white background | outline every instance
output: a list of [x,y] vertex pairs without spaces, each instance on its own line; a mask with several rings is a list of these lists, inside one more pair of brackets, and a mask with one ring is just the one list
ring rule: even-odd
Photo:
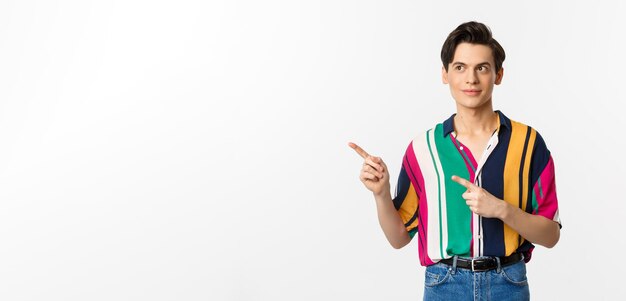
[[564,226],[559,244],[553,249],[537,248],[528,269],[533,300],[606,300],[622,281],[610,276],[625,267],[619,257],[626,247],[622,234],[624,215],[624,137],[625,6],[622,1],[526,1],[519,3],[464,1],[97,1],[0,1],[0,300],[421,300],[424,268],[419,265],[416,240],[401,250],[391,248],[379,227],[373,198],[357,179],[362,160],[345,144],[353,140],[388,163],[394,186],[404,149],[414,136],[447,118],[456,110],[447,86],[441,84],[439,52],[446,35],[462,22],[476,20],[488,24],[507,52],[504,82],[494,91],[494,106],[513,119],[532,125],[543,135],[555,159],[561,216]]

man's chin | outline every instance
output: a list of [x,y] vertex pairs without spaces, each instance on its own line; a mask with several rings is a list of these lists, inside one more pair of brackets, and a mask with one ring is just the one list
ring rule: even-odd
[[457,101],[457,105],[467,109],[477,110],[485,108],[487,108],[489,104],[489,100],[475,99],[463,99],[465,100]]

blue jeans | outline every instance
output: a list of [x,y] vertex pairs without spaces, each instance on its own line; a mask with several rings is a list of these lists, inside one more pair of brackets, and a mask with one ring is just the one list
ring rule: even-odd
[[424,301],[451,300],[499,300],[530,300],[529,288],[527,279],[525,262],[522,259],[520,262],[507,266],[491,270],[479,272],[473,272],[467,269],[457,268],[443,263],[439,263],[426,267],[425,280]]

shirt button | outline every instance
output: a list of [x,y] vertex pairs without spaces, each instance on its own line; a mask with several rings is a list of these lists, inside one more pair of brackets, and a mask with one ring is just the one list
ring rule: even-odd
[[460,150],[462,151],[464,149],[463,146],[460,146]]

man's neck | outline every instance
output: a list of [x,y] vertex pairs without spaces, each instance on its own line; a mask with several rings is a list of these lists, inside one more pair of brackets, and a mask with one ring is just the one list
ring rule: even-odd
[[492,106],[486,106],[479,109],[472,109],[460,107],[457,107],[457,113],[454,118],[454,127],[457,134],[469,135],[470,136],[490,134],[498,127],[498,116],[496,112],[494,112]]

